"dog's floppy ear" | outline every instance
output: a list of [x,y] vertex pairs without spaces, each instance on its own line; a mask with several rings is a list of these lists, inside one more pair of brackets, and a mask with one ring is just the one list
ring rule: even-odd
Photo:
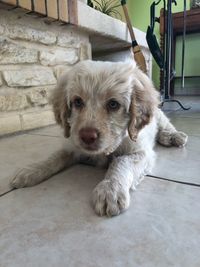
[[130,120],[128,128],[129,135],[132,140],[135,141],[139,132],[143,127],[149,123],[153,115],[154,109],[158,106],[159,102],[158,97],[158,93],[155,89],[150,79],[140,70],[136,68],[135,67],[133,75],[135,75],[134,79],[133,80],[133,89],[131,99],[130,110],[129,108],[130,116]]
[[68,122],[68,119],[70,115],[70,109],[68,106],[68,104],[66,92],[65,87],[66,89],[66,77],[65,79],[61,79],[58,83],[57,87],[55,88],[50,100],[53,107],[53,109],[55,117],[56,122],[60,125],[61,125],[64,130],[64,135],[67,139],[70,135],[70,126]]

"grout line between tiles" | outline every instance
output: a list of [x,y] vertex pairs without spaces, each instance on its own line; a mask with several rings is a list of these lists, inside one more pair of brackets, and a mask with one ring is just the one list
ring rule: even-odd
[[55,136],[44,134],[39,134],[29,133],[26,135],[39,136],[44,136],[56,138],[63,138],[60,136]]
[[[186,182],[174,180],[175,179],[170,179],[157,176],[151,175],[147,175],[147,177],[155,179],[167,181],[175,183],[187,185],[189,186],[200,187],[200,184]],[[1,194],[0,193],[0,198],[10,193],[15,190],[17,189],[12,189],[8,191]]]
[[[171,182],[176,183],[187,185],[189,186],[200,187],[200,184],[187,182],[179,181],[172,179],[162,177],[158,176],[151,175],[147,175],[147,177],[155,179],[163,180]],[[44,135],[40,134],[27,133],[27,135],[31,135],[46,136],[51,137],[60,138],[62,137],[56,136],[51,136],[43,134]],[[8,194],[14,190],[15,189],[12,189],[4,193],[0,194],[0,197],[2,197]],[[189,135],[192,136],[200,137],[199,135]]]
[[1,194],[0,193],[0,197],[2,197],[6,195],[15,190],[16,189],[12,189],[8,191]]
[[192,183],[188,182],[178,181],[173,179],[165,178],[157,176],[151,175],[147,175],[147,177],[155,179],[163,180],[176,183],[187,185],[196,187],[200,187],[200,184]]

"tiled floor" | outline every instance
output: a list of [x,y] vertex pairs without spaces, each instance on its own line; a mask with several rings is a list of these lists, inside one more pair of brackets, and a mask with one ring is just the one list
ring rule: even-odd
[[103,267],[108,266],[129,267],[200,267],[200,261],[199,247],[200,243],[200,98],[188,98],[183,101],[193,107],[187,112],[179,110],[170,112],[170,108],[176,110],[176,106],[170,107],[170,103],[165,109],[167,113],[177,127],[189,134],[189,143],[184,149],[156,147],[158,157],[156,167],[152,174],[158,178],[148,177],[142,182],[137,191],[132,194],[130,209],[118,217],[110,218],[96,216],[91,208],[90,199],[92,189],[103,177],[104,171],[92,167],[80,165],[71,168],[57,175],[45,182],[35,187],[10,191],[8,181],[15,169],[23,165],[43,159],[48,155],[60,147],[62,135],[57,126],[34,131],[14,137],[0,139],[0,196],[0,267],[46,267]]

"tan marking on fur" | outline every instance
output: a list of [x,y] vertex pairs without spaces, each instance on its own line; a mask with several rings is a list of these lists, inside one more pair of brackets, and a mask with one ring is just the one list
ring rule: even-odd
[[67,101],[66,97],[64,93],[65,92],[63,87],[59,87],[59,84],[58,86],[54,91],[51,97],[51,101],[53,108],[55,119],[58,124],[61,125],[64,130],[64,135],[67,139],[70,135],[70,126],[68,122],[69,114],[70,116],[70,109],[68,108]]
[[151,81],[143,72],[138,69],[135,72],[136,77],[135,86],[134,85],[130,109],[130,113],[131,117],[128,130],[131,139],[134,140],[136,139],[139,132],[145,125],[149,124],[153,115],[155,109],[158,105],[159,101],[158,100],[158,93],[155,89]]
[[71,98],[70,101],[72,101],[77,97],[79,97],[85,102],[88,100],[89,96],[88,92],[87,92],[82,88],[81,87],[74,89],[74,90],[73,94],[74,93]]

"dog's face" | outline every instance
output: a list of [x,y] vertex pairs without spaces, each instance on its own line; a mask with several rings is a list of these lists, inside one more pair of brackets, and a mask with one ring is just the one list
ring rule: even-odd
[[81,150],[87,153],[94,154],[104,153],[108,154],[112,152],[117,148],[128,131],[131,139],[135,139],[140,129],[150,121],[154,108],[157,104],[157,95],[148,78],[140,71],[129,63],[119,63],[99,62],[85,61],[78,64],[66,74],[62,78],[52,98],[55,116],[57,121],[64,128],[66,137],[71,137],[75,145]]

